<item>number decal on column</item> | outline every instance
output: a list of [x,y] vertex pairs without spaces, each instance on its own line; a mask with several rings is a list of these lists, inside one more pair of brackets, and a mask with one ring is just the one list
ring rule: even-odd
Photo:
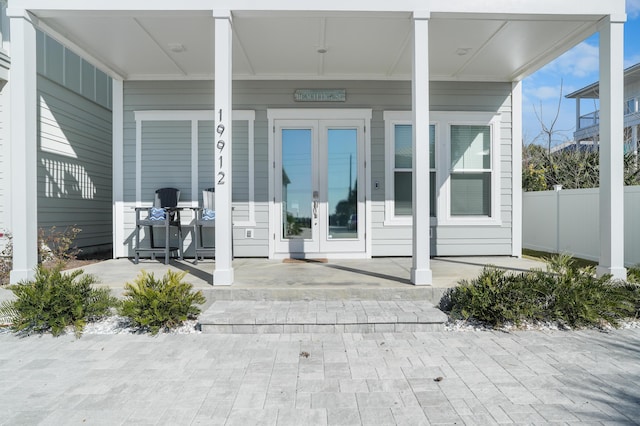
[[[223,139],[219,139],[216,144],[216,146],[219,151],[219,158],[218,156],[219,164],[219,171],[217,174],[218,178],[217,185],[222,185],[226,183],[224,179],[226,175],[221,169],[223,168],[224,162],[223,154],[226,143]],[[220,137],[224,134],[225,130],[225,126],[221,123],[216,127],[216,131]],[[219,121],[222,121],[223,114],[221,108],[219,111]]]

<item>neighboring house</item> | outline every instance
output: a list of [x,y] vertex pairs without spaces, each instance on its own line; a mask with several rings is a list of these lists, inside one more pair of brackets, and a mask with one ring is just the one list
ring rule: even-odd
[[551,147],[550,153],[561,152],[570,152],[577,151],[586,152],[597,151],[597,144],[594,144],[593,141],[588,140],[584,140],[580,141],[570,140]]
[[[64,2],[13,0],[11,13],[12,57],[12,90],[28,101],[35,80],[36,27],[64,43],[113,78],[113,241],[115,257],[131,257],[134,251],[135,206],[151,206],[154,189],[171,186],[181,190],[180,207],[199,206],[201,190],[215,184],[216,228],[215,286],[233,283],[232,255],[277,259],[290,257],[367,258],[378,256],[413,256],[411,279],[414,284],[431,284],[430,255],[521,255],[521,191],[522,79],[600,30],[601,74],[613,89],[605,92],[613,104],[622,103],[622,92],[614,88],[621,74],[625,0],[592,0],[493,2],[470,0],[309,0],[243,0],[156,2],[137,0],[71,0]],[[25,165],[12,189],[20,191],[35,187],[30,150],[36,147],[36,105],[12,102],[12,136],[26,142],[13,159]],[[601,271],[620,275],[625,271],[614,247],[621,236],[617,197],[601,197],[603,226]],[[27,214],[13,229],[25,242],[16,250],[12,280],[29,275],[35,262],[34,219]],[[13,211],[36,209],[36,200],[17,198]],[[621,169],[615,167],[603,174],[615,190]],[[613,108],[602,120],[614,124],[618,114]],[[186,230],[192,223],[187,210],[182,215]],[[343,220],[353,214],[357,219],[351,227]],[[192,244],[188,235],[184,243],[188,254]]]
[[[577,145],[598,145],[601,138],[600,133],[600,113],[599,109],[600,89],[599,81],[565,96],[576,101],[576,130],[573,135]],[[622,140],[625,153],[633,152],[637,153],[639,148],[640,126],[640,62],[624,70],[624,101],[623,105],[624,117],[624,135]],[[583,114],[585,110],[590,112]]]
[[[54,225],[59,232],[74,225],[81,229],[75,244],[85,252],[112,250],[112,217],[111,213],[112,187],[111,157],[112,153],[111,80],[107,75],[41,31],[36,31],[37,100],[36,120],[37,138],[37,227],[46,230]],[[11,118],[10,101],[10,84],[0,84],[0,135],[0,233],[12,232],[11,200],[10,196],[12,167],[24,167],[11,162],[12,141],[9,135]],[[0,51],[0,81],[6,82],[9,78],[11,44],[5,6],[1,5],[0,33],[3,47]]]

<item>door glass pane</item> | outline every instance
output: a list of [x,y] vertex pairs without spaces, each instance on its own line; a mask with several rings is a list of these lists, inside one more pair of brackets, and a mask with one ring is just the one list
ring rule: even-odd
[[287,239],[311,239],[312,193],[312,134],[311,129],[282,129],[282,238]]
[[357,238],[358,234],[357,201],[357,173],[358,169],[357,146],[357,129],[328,129],[327,141],[328,167],[327,173],[328,200],[328,239],[334,239]]

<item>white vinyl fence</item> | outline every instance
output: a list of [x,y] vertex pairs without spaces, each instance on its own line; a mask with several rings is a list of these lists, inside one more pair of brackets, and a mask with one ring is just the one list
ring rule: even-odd
[[[523,192],[523,248],[555,253],[568,253],[580,258],[598,261],[600,253],[599,232],[599,189],[586,189],[532,192]],[[624,222],[625,226],[624,241],[625,266],[640,264],[640,186],[627,186],[624,192]]]

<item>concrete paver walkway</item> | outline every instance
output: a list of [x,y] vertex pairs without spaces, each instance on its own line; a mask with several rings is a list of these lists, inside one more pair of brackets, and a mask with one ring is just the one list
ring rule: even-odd
[[108,424],[209,424],[247,425],[448,424],[545,423],[637,424],[640,414],[640,329],[605,332],[592,331],[562,332],[462,332],[223,335],[86,335],[77,341],[71,336],[18,338],[0,333],[0,424]]

